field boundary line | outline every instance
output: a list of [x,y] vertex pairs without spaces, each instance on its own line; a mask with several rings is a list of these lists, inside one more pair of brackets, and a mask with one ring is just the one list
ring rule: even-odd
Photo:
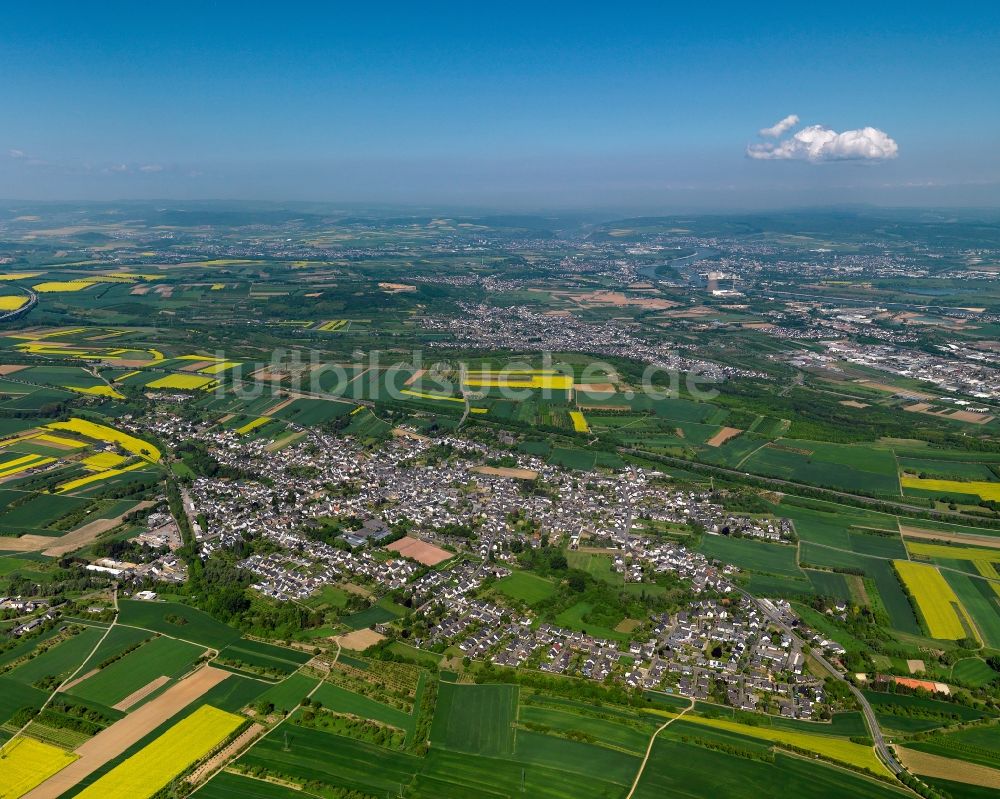
[[[36,715],[40,715],[43,710],[51,703],[54,698],[64,687],[68,683],[75,679],[81,670],[90,660],[104,641],[115,625],[114,621],[107,629],[92,649],[73,672],[54,689],[39,709]],[[24,733],[27,728],[35,716],[22,726],[18,731],[11,736],[11,740]],[[114,590],[113,600],[117,618],[118,603],[117,602],[117,585]]]
[[[206,785],[220,772],[226,769],[234,759],[244,756],[260,742],[289,719],[294,709],[268,729],[251,741],[247,747],[237,753],[235,757],[228,759],[220,764],[218,768],[195,787],[188,796],[193,795]],[[307,693],[307,698],[311,698],[320,687],[327,681],[320,676],[315,686]],[[337,645],[337,652],[331,664],[336,663],[341,654],[342,649],[339,643],[335,641]],[[278,683],[283,682],[301,671],[307,664],[302,664],[294,672]]]
[[637,788],[651,753],[653,746],[658,735],[675,721],[694,708],[696,704],[692,698],[689,705],[678,714],[670,718],[654,731],[650,739],[644,756],[630,790],[624,799],[632,799]]
[[743,457],[733,468],[735,470],[741,469],[744,463],[759,451],[773,443],[773,440],[768,440]]

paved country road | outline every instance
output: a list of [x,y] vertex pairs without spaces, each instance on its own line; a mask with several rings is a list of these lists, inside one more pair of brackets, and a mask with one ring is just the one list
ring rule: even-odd
[[[897,775],[905,771],[902,765],[897,761],[885,739],[873,710],[865,695],[853,684],[821,654],[813,650],[810,654],[830,675],[846,684],[861,706],[864,715],[877,751],[888,768]],[[782,620],[778,614],[772,612],[755,597],[741,589],[736,589],[744,596],[753,601],[760,611],[774,624],[787,634],[799,642],[803,643],[794,630]]]

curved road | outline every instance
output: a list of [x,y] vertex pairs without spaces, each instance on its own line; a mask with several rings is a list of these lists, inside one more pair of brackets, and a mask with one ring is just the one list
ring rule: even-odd
[[[872,707],[862,692],[855,686],[821,654],[811,650],[810,655],[835,678],[845,683],[857,700],[862,709],[864,715],[877,751],[885,764],[893,773],[897,775],[905,771],[904,767],[897,761],[884,737]],[[781,619],[779,615],[771,612],[752,595],[742,589],[736,588],[738,592],[752,601],[755,605],[769,620],[783,631],[801,644],[803,643],[794,630]]]
[[38,296],[32,289],[15,283],[11,283],[11,287],[20,289],[28,295],[28,301],[18,308],[4,313],[0,313],[0,322],[10,321],[24,315],[37,305],[38,301]]

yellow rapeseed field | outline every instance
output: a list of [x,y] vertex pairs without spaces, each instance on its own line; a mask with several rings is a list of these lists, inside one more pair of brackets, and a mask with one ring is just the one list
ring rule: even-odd
[[158,448],[151,443],[114,428],[75,417],[65,422],[54,422],[45,426],[50,429],[67,431],[79,434],[87,438],[119,444],[122,448],[151,462],[156,462],[160,460],[161,454]]
[[423,399],[447,401],[463,403],[464,399],[460,397],[455,397],[444,395],[416,391],[408,389],[402,389],[400,393],[411,396]]
[[34,290],[39,293],[62,292],[73,292],[85,289],[101,281],[92,281],[80,280],[78,281],[49,281],[40,283],[33,286]]
[[935,558],[965,560],[975,560],[1000,561],[1000,548],[992,549],[981,547],[970,547],[955,545],[938,544],[907,540],[906,545],[907,550],[912,554]]
[[576,411],[570,411],[569,414],[573,423],[574,431],[579,432],[588,433],[590,430],[589,426],[582,412]]
[[199,374],[208,374],[215,375],[221,372],[241,365],[240,362],[230,361],[221,361],[198,370]]
[[177,776],[207,755],[244,723],[245,719],[205,704],[186,718],[180,721],[134,755],[130,757],[78,794],[76,799],[148,799],[167,785]]
[[247,423],[236,429],[236,432],[241,435],[246,434],[261,426],[262,426],[271,420],[271,418],[264,416],[255,419]]
[[64,447],[77,448],[82,448],[88,446],[79,441],[62,436],[56,436],[51,434],[43,433],[35,436],[38,440]]
[[124,395],[107,385],[102,384],[83,388],[84,387],[63,386],[63,388],[82,394],[94,396],[99,396],[117,399],[123,399]]
[[28,455],[0,464],[0,478],[8,477],[31,469],[41,467],[57,460],[53,457],[45,457],[37,455]]
[[465,385],[472,387],[496,387],[565,390],[571,389],[574,384],[574,378],[570,376],[554,374],[521,374],[513,372],[499,372],[495,373],[470,373],[465,379]]
[[70,481],[60,485],[56,489],[56,493],[63,493],[77,489],[89,484],[103,480],[131,471],[145,467],[147,465],[143,460],[136,463],[118,468],[112,468]]
[[215,382],[212,378],[204,376],[192,374],[170,374],[152,381],[146,384],[146,388],[151,388],[191,390],[204,388]]
[[1000,482],[980,481],[958,481],[938,479],[923,479],[909,475],[902,475],[901,482],[903,488],[923,489],[942,493],[969,494],[977,495],[984,500],[991,500],[1000,501]]
[[5,744],[0,750],[0,799],[17,799],[27,793],[66,766],[76,760],[78,756],[55,746],[43,743],[27,737],[17,737]]
[[23,272],[19,273],[12,273],[0,274],[0,281],[13,281],[33,278],[42,274],[42,272]]
[[894,560],[894,565],[903,583],[915,599],[932,637],[941,639],[956,640],[964,638],[968,635],[966,627],[972,628],[967,622],[963,625],[964,609],[955,593],[935,566],[903,560]]
[[102,452],[87,457],[81,460],[83,464],[88,470],[95,471],[101,471],[119,466],[121,463],[125,462],[126,458],[118,454],[110,452]]
[[752,737],[793,746],[811,751],[836,761],[879,774],[888,774],[872,747],[824,734],[777,729],[769,727],[746,725],[730,720],[689,715],[684,716],[683,721],[712,727]]
[[0,296],[0,311],[12,311],[20,308],[29,301],[27,295],[10,295],[8,296]]

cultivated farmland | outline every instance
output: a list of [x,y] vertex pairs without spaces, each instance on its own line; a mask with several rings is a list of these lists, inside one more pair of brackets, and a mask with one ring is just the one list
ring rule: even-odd
[[0,799],[17,799],[74,761],[77,756],[60,748],[25,737],[18,737],[6,743],[0,750]]
[[908,561],[894,561],[894,565],[903,583],[915,599],[932,637],[946,639],[957,640],[971,636],[971,628],[957,596],[935,567]]
[[239,716],[205,705],[173,726],[169,730],[78,794],[81,799],[145,799],[155,794],[172,780],[208,754],[241,726],[246,721]]
[[483,755],[500,756],[509,756],[514,754],[514,724],[517,714],[518,687],[507,685],[465,685],[442,683],[439,687],[437,707],[431,732],[431,740],[434,745],[457,751]]

